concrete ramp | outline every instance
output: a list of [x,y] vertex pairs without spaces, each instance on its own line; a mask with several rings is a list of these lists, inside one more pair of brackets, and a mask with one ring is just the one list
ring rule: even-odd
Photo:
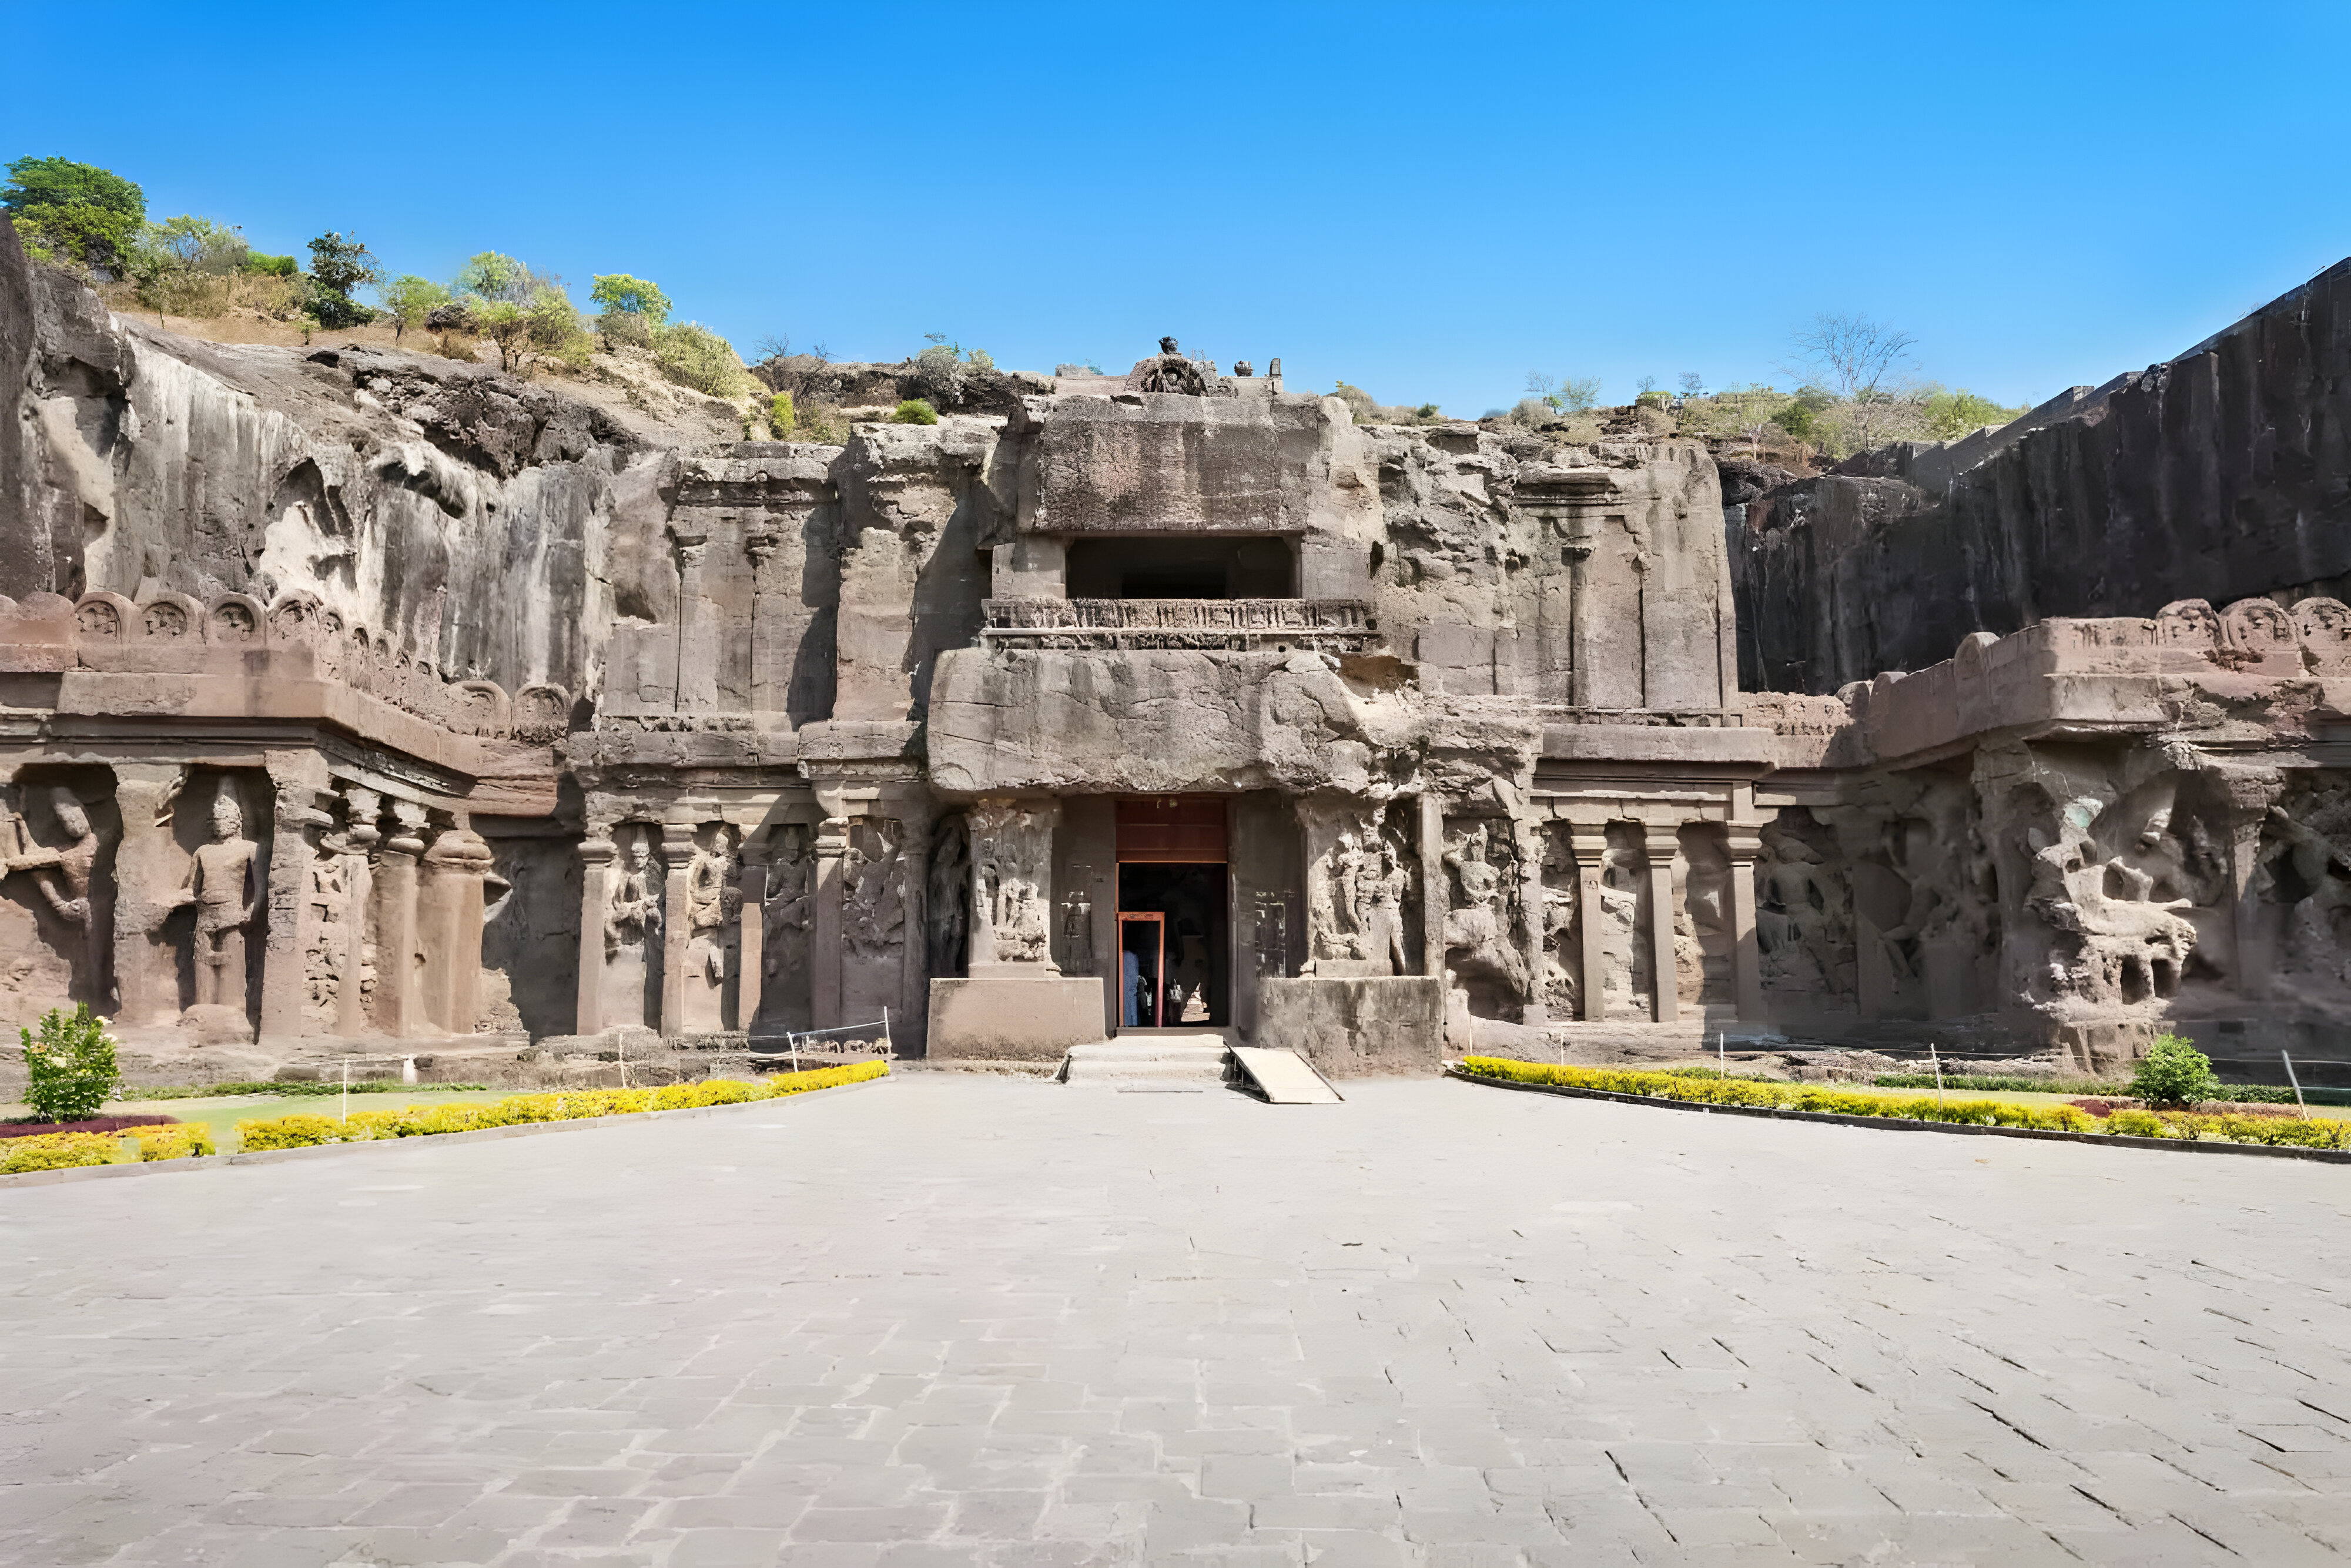
[[1231,1046],[1231,1054],[1248,1079],[1273,1103],[1340,1103],[1343,1098],[1312,1065],[1290,1049]]

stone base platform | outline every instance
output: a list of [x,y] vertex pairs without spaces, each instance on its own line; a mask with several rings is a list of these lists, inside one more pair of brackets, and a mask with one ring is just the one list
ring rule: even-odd
[[1431,1074],[1438,1071],[1444,1053],[1446,1002],[1443,980],[1429,977],[1268,977],[1259,983],[1259,1019],[1251,1044],[1292,1050],[1330,1078]]
[[982,1061],[1058,1062],[1071,1048],[1102,1040],[1104,1033],[1103,984],[1099,978],[989,975],[961,978],[935,978],[931,981],[928,1056],[935,1061]]

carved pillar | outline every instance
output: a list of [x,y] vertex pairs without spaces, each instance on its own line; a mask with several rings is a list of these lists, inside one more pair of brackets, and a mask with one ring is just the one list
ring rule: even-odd
[[[680,713],[707,713],[717,707],[718,635],[715,620],[704,591],[704,559],[707,547],[706,535],[674,534],[679,576],[677,608],[678,640],[675,708]],[[665,992],[664,1017],[669,1007]]]
[[765,834],[747,835],[740,851],[738,941],[736,1027],[747,1034],[753,1030],[761,1002],[765,970],[765,904],[768,887],[768,843]]
[[684,1033],[686,955],[693,935],[689,911],[688,878],[695,849],[695,824],[673,822],[662,824],[662,858],[665,871],[661,972],[661,1033],[664,1039],[674,1040]]
[[847,850],[851,823],[846,816],[828,816],[820,823],[813,847],[816,859],[816,900],[811,932],[810,974],[812,1028],[820,1030],[841,1026],[843,943],[842,900],[842,861]]
[[459,826],[439,832],[423,861],[423,885],[420,896],[420,925],[423,955],[423,1007],[425,1015],[446,1034],[474,1034],[480,1018],[480,967],[484,918],[484,883],[496,863],[488,843],[466,827]]
[[611,876],[618,848],[609,837],[592,837],[582,841],[578,851],[582,868],[575,1032],[584,1035],[600,1034],[605,1027],[602,997],[605,960],[605,929],[611,897]]
[[1760,822],[1735,821],[1729,825],[1727,848],[1729,868],[1734,994],[1737,1014],[1741,1022],[1768,1022],[1760,959],[1755,863],[1761,851]]
[[931,824],[927,811],[918,809],[901,819],[900,857],[904,881],[903,975],[900,1003],[893,1011],[893,1041],[910,1054],[920,1053],[926,1041],[928,1005],[928,969],[926,899]]
[[2269,809],[2282,792],[2282,780],[2273,773],[2231,771],[2224,775],[2229,805],[2230,869],[2233,976],[2238,995],[2249,1000],[2267,996],[2273,958],[2266,933],[2262,928],[2262,904],[2251,885],[2260,861],[2262,831]]
[[1547,1021],[1547,1009],[1543,994],[1547,953],[1544,889],[1542,879],[1543,848],[1541,824],[1513,821],[1513,837],[1522,871],[1520,898],[1521,927],[1520,934],[1528,977],[1528,994],[1521,1009],[1521,1023],[1540,1026]]
[[1602,896],[1607,844],[1605,823],[1570,823],[1570,842],[1577,876],[1577,926],[1579,933],[1580,992],[1583,1001],[1583,1018],[1588,1021],[1601,1020],[1606,1013],[1604,996],[1605,957],[1603,925],[1604,909]]
[[265,764],[275,792],[270,862],[262,911],[264,951],[258,1038],[264,1043],[284,1046],[297,1042],[303,1035],[308,992],[307,956],[315,939],[316,909],[309,895],[319,830],[333,821],[314,803],[330,790],[325,758],[313,751],[266,752]]
[[1655,1020],[1660,1022],[1675,1021],[1678,1017],[1677,983],[1672,866],[1680,845],[1676,829],[1648,826],[1645,844],[1650,877],[1650,930]]
[[417,1031],[424,1020],[416,996],[417,924],[419,865],[426,846],[423,835],[428,811],[421,803],[393,800],[390,808],[393,821],[392,835],[384,842],[376,881],[378,950],[375,1014],[380,1031],[401,1038]]
[[1432,792],[1418,798],[1417,845],[1420,869],[1423,974],[1442,979],[1446,974],[1445,917],[1449,903],[1449,877],[1444,863],[1444,806],[1442,798]]
[[372,883],[371,852],[381,837],[376,824],[381,808],[380,793],[352,784],[342,789],[346,825],[344,838],[348,848],[345,856],[346,917],[345,951],[339,957],[336,1033],[347,1040],[364,1036],[369,1027],[363,985]]
[[116,893],[112,958],[119,1002],[115,1019],[125,1026],[167,1025],[177,1021],[181,1009],[177,956],[160,940],[186,863],[172,834],[173,803],[185,781],[185,768],[176,764],[117,763],[114,767],[116,801],[123,827],[115,859]]

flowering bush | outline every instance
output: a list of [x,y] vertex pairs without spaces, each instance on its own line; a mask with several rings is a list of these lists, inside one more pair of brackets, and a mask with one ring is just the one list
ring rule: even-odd
[[238,1123],[244,1150],[420,1136],[513,1125],[746,1103],[874,1079],[887,1073],[888,1063],[875,1061],[806,1072],[777,1075],[760,1082],[718,1080],[633,1090],[594,1089],[513,1095],[490,1103],[452,1103],[352,1113],[346,1121],[306,1113]]
[[150,1162],[214,1155],[216,1151],[208,1128],[202,1123],[141,1125],[129,1129],[141,1162]]
[[124,1157],[120,1137],[111,1134],[68,1133],[11,1139],[0,1150],[0,1175],[123,1163]]
[[1691,1103],[1769,1107],[1861,1116],[2190,1140],[2207,1140],[2332,1149],[2351,1148],[2351,1121],[2334,1119],[2298,1120],[2259,1114],[2159,1114],[2147,1110],[2117,1109],[2101,1122],[2075,1105],[2029,1105],[1993,1101],[1892,1095],[1833,1086],[1692,1078],[1662,1072],[1541,1063],[1471,1056],[1460,1064],[1471,1075],[1525,1082],[1548,1083]]
[[70,1013],[54,1008],[41,1017],[37,1039],[32,1030],[19,1029],[28,1079],[26,1100],[37,1119],[52,1122],[75,1122],[93,1117],[119,1082],[114,1040],[85,1005],[78,1004]]

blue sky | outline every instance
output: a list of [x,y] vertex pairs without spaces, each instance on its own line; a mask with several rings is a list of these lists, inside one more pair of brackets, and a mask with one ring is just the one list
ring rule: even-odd
[[1695,370],[1715,386],[1776,378],[1791,333],[1819,311],[1864,310],[1914,333],[1921,374],[2018,402],[2170,356],[2351,252],[2351,5],[2252,4],[1320,5],[1299,4],[446,7],[0,4],[0,157],[59,152],[140,181],[157,217],[187,211],[242,225],[259,249],[293,252],[322,228],[355,230],[391,268],[447,278],[472,251],[496,248],[564,275],[582,301],[593,272],[644,275],[745,350],[770,333],[846,358],[899,358],[936,330],[1020,368],[1090,358],[1123,368],[1168,332],[1221,361],[1280,356],[1292,388],[1351,381],[1383,399],[1473,413],[1516,399],[1530,370],[1601,376],[1610,402]]

